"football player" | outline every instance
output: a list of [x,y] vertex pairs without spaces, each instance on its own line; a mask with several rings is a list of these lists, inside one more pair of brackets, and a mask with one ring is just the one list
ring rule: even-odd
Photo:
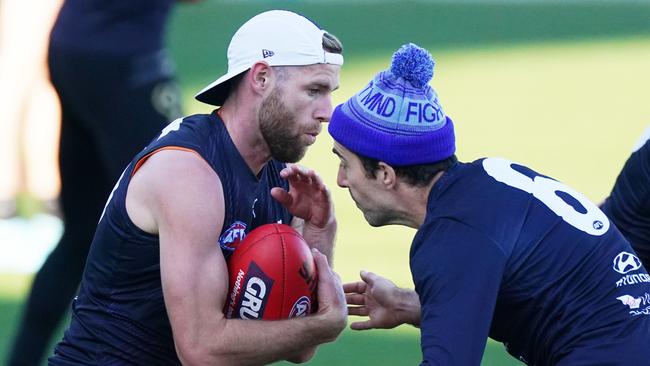
[[410,43],[395,53],[390,68],[378,74],[365,88],[334,110],[328,130],[335,140],[333,151],[340,159],[337,183],[346,188],[370,225],[379,226],[394,224],[409,226],[418,230],[410,247],[410,264],[415,290],[401,289],[388,280],[373,273],[361,272],[361,281],[344,284],[350,313],[368,318],[351,324],[352,329],[392,328],[401,324],[411,324],[421,329],[422,365],[480,365],[488,336],[503,343],[510,354],[529,365],[650,365],[650,278],[628,243],[601,210],[579,193],[561,183],[524,166],[502,158],[487,158],[467,163],[458,162],[455,155],[454,121],[445,114],[435,91],[428,85],[433,73],[433,61],[427,51]]
[[[340,41],[304,17],[288,11],[273,10],[259,14],[242,25],[233,36],[228,49],[228,72],[197,94],[198,100],[220,107],[211,113],[185,117],[172,122],[129,164],[111,193],[101,216],[88,258],[79,293],[73,304],[72,322],[50,361],[50,365],[128,364],[133,365],[258,365],[284,359],[300,362],[311,358],[315,345],[334,340],[346,325],[347,310],[340,280],[329,268],[327,257],[331,257],[336,224],[329,192],[317,174],[297,165],[287,167],[285,163],[300,160],[332,113],[331,94],[338,86],[340,68],[343,63]],[[305,317],[267,322],[225,318],[223,311],[228,289],[227,259],[247,232],[264,223],[292,223],[313,248],[319,275],[318,290],[318,313]]]

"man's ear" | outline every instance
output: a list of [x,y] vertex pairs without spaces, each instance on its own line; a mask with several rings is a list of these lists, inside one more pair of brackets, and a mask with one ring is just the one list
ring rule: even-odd
[[253,91],[257,94],[261,95],[266,93],[266,91],[270,89],[271,85],[271,77],[272,71],[270,66],[265,62],[259,62],[255,63],[252,67],[248,75],[248,80],[250,84]]
[[393,167],[381,161],[378,163],[378,167],[376,171],[376,177],[383,183],[386,188],[390,189],[394,188],[397,183],[397,176],[395,171]]

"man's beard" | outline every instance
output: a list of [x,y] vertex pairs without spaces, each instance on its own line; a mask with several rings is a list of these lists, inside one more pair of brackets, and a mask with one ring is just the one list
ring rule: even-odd
[[300,142],[300,135],[294,134],[294,130],[297,125],[296,116],[290,112],[282,101],[282,93],[277,87],[271,93],[262,103],[259,113],[260,129],[262,135],[270,150],[271,156],[276,159],[283,162],[294,163],[299,161],[306,153],[307,146]]

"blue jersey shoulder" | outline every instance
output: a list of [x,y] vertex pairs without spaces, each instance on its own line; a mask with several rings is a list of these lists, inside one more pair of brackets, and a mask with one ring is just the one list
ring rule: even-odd
[[[648,276],[628,244],[603,213],[585,197],[562,183],[540,174],[524,166],[499,158],[487,158],[467,164],[460,163],[448,170],[431,189],[426,220],[414,239],[411,251],[411,265],[414,282],[422,304],[422,352],[433,360],[444,359],[447,363],[474,364],[479,362],[487,336],[503,342],[516,357],[537,365],[554,364],[570,350],[576,339],[606,328],[611,330],[634,329],[627,341],[638,343],[637,338],[650,339],[644,309],[650,309],[645,297],[650,291]],[[599,333],[588,344],[608,344],[622,352],[627,348],[610,334]],[[629,265],[625,270],[615,264],[617,259]],[[599,353],[591,357],[611,358],[613,354]],[[622,302],[633,298],[635,310]],[[457,329],[451,332],[440,333],[440,329]],[[454,354],[452,362],[445,358]]]

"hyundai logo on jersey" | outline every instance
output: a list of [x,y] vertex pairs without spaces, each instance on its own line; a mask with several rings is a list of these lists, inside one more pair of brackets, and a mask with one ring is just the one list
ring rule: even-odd
[[616,282],[616,287],[620,287],[624,286],[633,285],[641,283],[650,283],[650,276],[646,273],[641,273],[637,274],[629,274],[622,277]]
[[620,252],[615,258],[613,262],[613,269],[619,273],[624,274],[641,268],[641,262],[638,257],[631,253],[625,252]]

